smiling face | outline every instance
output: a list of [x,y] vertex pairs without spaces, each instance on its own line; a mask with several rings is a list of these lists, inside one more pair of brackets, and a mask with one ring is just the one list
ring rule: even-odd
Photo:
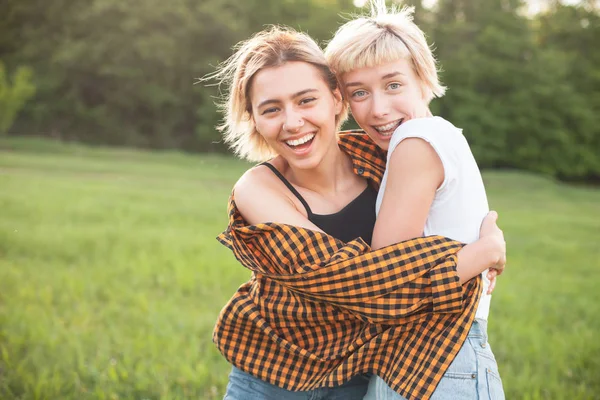
[[335,151],[337,145],[336,130],[336,117],[342,110],[342,99],[338,90],[331,91],[318,68],[308,63],[302,62],[287,62],[281,66],[265,68],[256,73],[253,78],[250,93],[252,116],[258,132],[275,152],[285,158],[291,166],[304,169],[317,167],[326,155]]
[[367,133],[379,147],[388,150],[390,137],[397,127],[404,122],[411,119],[425,117],[431,115],[423,86],[413,70],[409,59],[401,59],[394,62],[353,70],[342,75],[342,86],[348,99],[353,116],[356,121]]

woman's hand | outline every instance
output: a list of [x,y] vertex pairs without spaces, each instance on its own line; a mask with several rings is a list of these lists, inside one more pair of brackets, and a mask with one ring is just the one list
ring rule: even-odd
[[486,294],[491,295],[494,289],[495,289],[497,278],[497,271],[494,269],[490,269],[487,275],[487,276],[489,280],[489,286],[487,291]]
[[506,244],[502,230],[497,225],[498,214],[494,211],[490,211],[483,221],[480,230],[480,238],[487,241],[491,258],[491,265],[488,267],[492,270],[496,270],[497,275],[501,275],[505,267],[506,261]]
[[486,240],[488,243],[491,259],[491,263],[487,276],[490,281],[490,285],[487,294],[491,294],[495,287],[497,276],[503,273],[506,263],[506,244],[502,230],[497,225],[498,214],[494,211],[490,211],[483,221],[480,230],[480,239]]
[[495,275],[499,275],[503,272],[506,262],[506,245],[503,234],[496,224],[498,216],[496,212],[492,211],[483,220],[480,230],[480,238],[476,241],[465,246],[457,253],[457,272],[461,285],[489,268],[492,275],[487,274],[491,281]]

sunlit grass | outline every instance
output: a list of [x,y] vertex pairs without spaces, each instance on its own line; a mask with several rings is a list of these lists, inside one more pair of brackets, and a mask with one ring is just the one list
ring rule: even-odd
[[[4,139],[0,144],[0,399],[221,399],[230,367],[211,343],[211,331],[220,309],[249,274],[214,237],[226,226],[226,200],[233,184],[247,165],[227,157],[158,153],[59,145],[53,143]],[[508,399],[597,399],[600,392],[600,344],[593,339],[600,330],[600,190],[565,186],[534,175],[511,172],[489,172],[484,175],[492,207],[498,210],[509,248],[509,263],[494,295],[490,321],[490,341],[498,359]]]

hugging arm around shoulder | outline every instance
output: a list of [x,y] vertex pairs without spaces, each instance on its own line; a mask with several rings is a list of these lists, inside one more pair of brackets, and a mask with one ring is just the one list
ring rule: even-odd
[[307,300],[327,303],[341,308],[366,321],[386,324],[403,323],[408,318],[421,316],[425,313],[459,313],[463,307],[463,289],[456,273],[456,253],[463,246],[459,243],[439,236],[414,239],[373,251],[361,240],[352,241],[346,244],[322,232],[290,225],[272,223],[247,225],[237,209],[232,194],[229,207],[230,227],[217,239],[231,250],[242,265],[263,277],[276,282],[284,288]]

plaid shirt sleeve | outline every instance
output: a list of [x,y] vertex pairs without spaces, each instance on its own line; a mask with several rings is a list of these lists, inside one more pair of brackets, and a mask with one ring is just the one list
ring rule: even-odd
[[245,227],[243,219],[237,210],[232,194],[229,207],[230,222],[229,229],[219,236],[219,240],[230,248],[241,264],[253,271],[277,282],[292,292],[310,301],[325,302],[338,307],[368,322],[391,324],[405,322],[407,317],[426,312],[447,313],[459,312],[462,308],[463,292],[456,271],[456,252],[463,246],[459,243],[437,235],[405,241],[373,252],[361,238],[346,244],[324,233],[282,224],[271,223]]

